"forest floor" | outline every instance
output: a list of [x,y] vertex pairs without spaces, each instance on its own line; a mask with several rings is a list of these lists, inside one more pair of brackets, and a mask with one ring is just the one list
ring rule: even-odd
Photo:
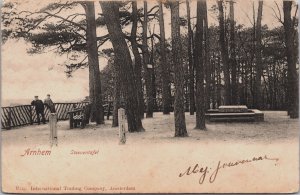
[[[265,122],[235,123],[206,123],[207,131],[195,130],[195,117],[186,113],[187,129],[189,136],[184,138],[174,138],[174,120],[173,113],[170,115],[154,114],[154,118],[148,119],[143,119],[143,125],[146,131],[139,133],[126,133],[127,141],[125,145],[118,145],[118,127],[111,128],[111,120],[105,120],[105,124],[97,126],[93,124],[88,125],[85,129],[69,129],[68,121],[58,121],[58,146],[49,147],[49,124],[28,126],[9,130],[2,130],[2,175],[12,179],[3,184],[4,190],[15,189],[15,185],[25,186],[25,192],[34,192],[28,187],[34,185],[43,186],[51,184],[61,184],[74,186],[99,185],[99,181],[109,191],[103,191],[109,193],[114,192],[129,192],[119,189],[109,189],[113,186],[135,186],[135,191],[130,192],[235,192],[291,192],[296,190],[299,183],[299,176],[297,171],[299,167],[299,120],[288,118],[286,112],[280,111],[265,111]],[[260,166],[248,165],[241,165],[245,168],[235,168],[218,176],[218,181],[213,183],[208,182],[208,176],[200,189],[197,177],[187,177],[183,179],[178,177],[179,172],[184,172],[187,167],[199,162],[206,166],[214,166],[219,160],[225,162],[264,156],[281,159],[277,162],[262,162]],[[52,150],[49,162],[40,157],[21,156],[26,149],[37,150]],[[73,155],[72,151],[87,151],[89,150],[100,151],[95,155]],[[73,190],[59,192],[79,192]],[[229,184],[235,181],[235,187]],[[83,173],[85,180],[80,179]],[[54,192],[49,189],[45,192]],[[87,191],[91,193],[100,191]]]
[[[138,133],[132,133],[126,132],[127,144],[148,143],[146,142],[156,143],[173,142],[177,140],[189,142],[203,142],[218,141],[226,143],[231,141],[248,143],[257,142],[270,143],[276,141],[286,141],[297,140],[299,139],[298,120],[293,119],[289,119],[285,112],[281,111],[265,111],[265,122],[240,122],[224,123],[220,122],[216,123],[206,123],[207,130],[203,131],[194,129],[195,125],[195,116],[190,116],[187,112],[186,117],[187,130],[190,137],[182,138],[174,138],[174,120],[173,113],[169,115],[163,115],[160,113],[155,113],[153,118],[145,118],[142,122],[146,132]],[[114,142],[118,143],[118,127],[111,128],[112,120],[105,120],[105,124],[96,126],[95,124],[90,124],[84,129],[77,128],[73,129],[69,129],[69,125],[68,121],[59,121],[57,126],[58,132],[59,145],[77,142],[79,143],[94,142]],[[46,125],[38,125],[28,126],[2,131],[3,137],[2,141],[6,144],[13,144],[26,143],[43,144],[48,143],[49,135],[49,127],[47,123]]]

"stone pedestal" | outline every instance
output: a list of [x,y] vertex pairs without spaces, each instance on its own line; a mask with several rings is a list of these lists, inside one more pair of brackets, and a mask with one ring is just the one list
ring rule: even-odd
[[57,114],[55,113],[50,113],[49,118],[50,134],[50,144],[51,146],[56,145],[56,147],[58,143],[57,136]]
[[126,119],[125,114],[125,110],[123,108],[119,108],[121,109],[118,109],[118,114],[119,130],[119,144],[125,144],[126,142],[125,126],[125,121]]

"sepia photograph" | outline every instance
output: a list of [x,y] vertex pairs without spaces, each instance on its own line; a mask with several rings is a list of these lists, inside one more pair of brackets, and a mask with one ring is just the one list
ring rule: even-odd
[[98,1],[90,0],[2,0],[1,6],[1,189],[3,193],[29,194],[101,193],[105,194],[120,193],[294,193],[299,191],[299,68],[298,1],[282,0],[128,0],[119,1],[103,0]]

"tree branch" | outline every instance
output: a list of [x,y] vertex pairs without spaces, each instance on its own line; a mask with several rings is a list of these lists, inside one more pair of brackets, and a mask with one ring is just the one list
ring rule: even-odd
[[82,30],[84,30],[85,32],[86,29],[80,25],[72,21],[68,20],[67,19],[57,15],[49,13],[50,12],[41,12],[48,15],[49,15],[49,16],[58,18],[63,20],[69,23],[74,25],[75,26],[76,26]]
[[[155,8],[159,8],[159,6],[157,5],[153,7],[147,12],[147,15],[152,12]],[[155,13],[157,13],[159,11],[157,10]]]
[[104,39],[109,38],[109,34],[102,36],[96,38],[97,41],[102,41]]
[[274,2],[275,4],[279,14],[279,17],[276,12],[272,7],[272,9],[273,11],[277,20],[281,23],[283,24],[285,22],[282,21],[281,12],[278,4],[275,0]]

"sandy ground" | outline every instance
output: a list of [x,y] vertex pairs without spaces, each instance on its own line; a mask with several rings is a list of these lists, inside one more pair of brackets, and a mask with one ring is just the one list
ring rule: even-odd
[[[23,192],[38,193],[42,192],[63,193],[80,193],[84,192],[109,193],[121,192],[125,193],[148,192],[293,192],[298,191],[299,183],[299,121],[287,117],[285,112],[277,112],[267,111],[265,115],[265,121],[258,123],[207,123],[207,131],[194,130],[195,116],[186,115],[187,126],[189,137],[183,138],[174,138],[173,114],[165,116],[156,112],[154,118],[142,120],[146,132],[140,133],[126,133],[127,141],[125,145],[118,145],[118,128],[111,128],[111,121],[105,120],[106,124],[98,126],[92,124],[83,129],[69,129],[68,121],[59,121],[58,126],[58,146],[50,147],[49,142],[49,125],[37,125],[2,131],[2,161],[3,191],[10,192]],[[218,169],[218,164],[222,164],[261,157],[267,156],[267,159],[245,163]],[[197,163],[205,171],[179,177],[179,173],[184,173],[191,165],[191,171]],[[23,155],[27,149],[34,150],[50,150],[52,155]],[[99,151],[95,154],[73,154],[77,152],[92,151]],[[209,182],[216,172],[218,170],[215,181]],[[198,184],[202,177],[204,183]]]

